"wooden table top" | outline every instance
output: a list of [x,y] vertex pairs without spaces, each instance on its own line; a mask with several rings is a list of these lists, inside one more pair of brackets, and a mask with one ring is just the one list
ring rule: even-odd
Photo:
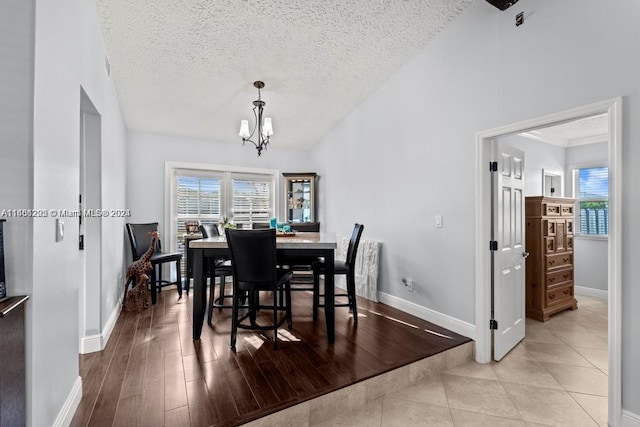
[[[337,241],[335,233],[313,232],[297,232],[294,236],[288,235],[277,236],[276,244],[278,249],[335,249],[337,246]],[[209,238],[190,241],[190,248],[195,249],[218,248],[227,248],[226,236],[217,236]]]

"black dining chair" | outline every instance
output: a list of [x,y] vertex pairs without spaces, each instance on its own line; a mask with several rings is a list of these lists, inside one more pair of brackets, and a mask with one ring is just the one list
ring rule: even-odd
[[[273,330],[274,348],[277,348],[277,329],[287,320],[288,328],[292,329],[292,322],[290,280],[293,273],[277,268],[276,234],[274,229],[252,230],[242,230],[226,229],[227,243],[230,251],[233,276],[233,296],[231,343],[231,348],[235,353],[236,347],[237,329]],[[272,310],[273,318],[270,325],[257,325],[257,310]],[[272,305],[260,305],[260,292],[272,292]],[[241,304],[242,292],[247,294],[247,304]],[[278,311],[284,311],[284,315],[278,320]],[[247,312],[240,316],[239,312],[242,307]],[[241,323],[248,318],[249,324]],[[284,293],[284,302],[281,294]]]
[[[348,247],[345,261],[336,260],[334,264],[334,275],[342,274],[346,275],[347,293],[334,294],[337,297],[347,297],[347,302],[334,304],[335,307],[349,307],[353,317],[355,326],[358,322],[356,298],[355,277],[355,262],[358,248],[364,225],[356,223],[354,226]],[[325,297],[319,293],[319,276],[325,274],[324,262],[319,261],[314,263],[312,267],[314,280],[313,303],[313,320],[317,321],[317,311],[318,307],[324,307],[324,304],[320,304],[320,297]]]
[[[231,265],[228,259],[224,259],[208,258],[204,266],[205,270],[203,275],[206,279],[208,276],[210,283],[210,287],[208,305],[208,316],[207,321],[208,325],[212,324],[213,309],[218,308],[220,312],[224,308],[232,308],[232,304],[225,304],[225,299],[232,298],[232,295],[225,295],[226,282],[226,278],[233,275]],[[220,235],[216,224],[200,224],[199,229],[203,238],[216,237]],[[215,298],[215,292],[216,278],[219,278],[219,297]],[[215,270],[215,277],[211,274]]]
[[[156,304],[157,300],[157,294],[164,286],[176,285],[180,299],[182,294],[181,266],[182,254],[178,252],[162,252],[161,241],[159,238],[154,251],[150,259],[153,269],[151,276],[151,298],[152,304]],[[158,222],[143,224],[126,223],[126,229],[129,237],[132,253],[133,261],[137,260],[150,249],[150,243],[149,234],[154,231],[158,231]],[[163,279],[162,269],[164,264],[175,263],[176,267],[176,281],[172,282]]]

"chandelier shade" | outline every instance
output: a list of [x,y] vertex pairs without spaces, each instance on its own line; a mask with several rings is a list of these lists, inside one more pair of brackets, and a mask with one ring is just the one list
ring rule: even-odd
[[[258,89],[258,99],[252,102],[254,106],[253,111],[255,122],[253,129],[250,133],[248,120],[241,120],[239,135],[242,139],[243,145],[247,142],[251,142],[256,148],[258,152],[258,156],[261,156],[262,150],[266,150],[273,132],[272,120],[268,117],[263,117],[263,111],[266,104],[261,98],[261,94],[260,90],[266,85],[261,81],[257,81],[252,84]],[[255,141],[251,138],[256,134],[256,139]]]

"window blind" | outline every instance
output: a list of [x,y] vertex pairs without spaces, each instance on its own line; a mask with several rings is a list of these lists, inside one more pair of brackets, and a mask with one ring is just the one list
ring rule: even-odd
[[574,169],[572,174],[573,182],[573,196],[578,199],[578,203],[579,213],[578,217],[580,234],[587,235],[607,235],[609,218],[608,213],[608,167],[595,167]]
[[271,177],[266,177],[256,176],[248,178],[232,178],[232,204],[233,220],[235,224],[241,224],[243,228],[250,228],[251,223],[262,222],[269,222],[272,209],[271,202],[272,198],[271,193]]

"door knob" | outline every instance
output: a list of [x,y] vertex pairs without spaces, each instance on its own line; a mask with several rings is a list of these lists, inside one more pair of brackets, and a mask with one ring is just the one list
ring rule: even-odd
[[529,256],[529,252],[525,252],[527,251],[523,252],[522,253],[523,258],[525,258],[525,259]]

